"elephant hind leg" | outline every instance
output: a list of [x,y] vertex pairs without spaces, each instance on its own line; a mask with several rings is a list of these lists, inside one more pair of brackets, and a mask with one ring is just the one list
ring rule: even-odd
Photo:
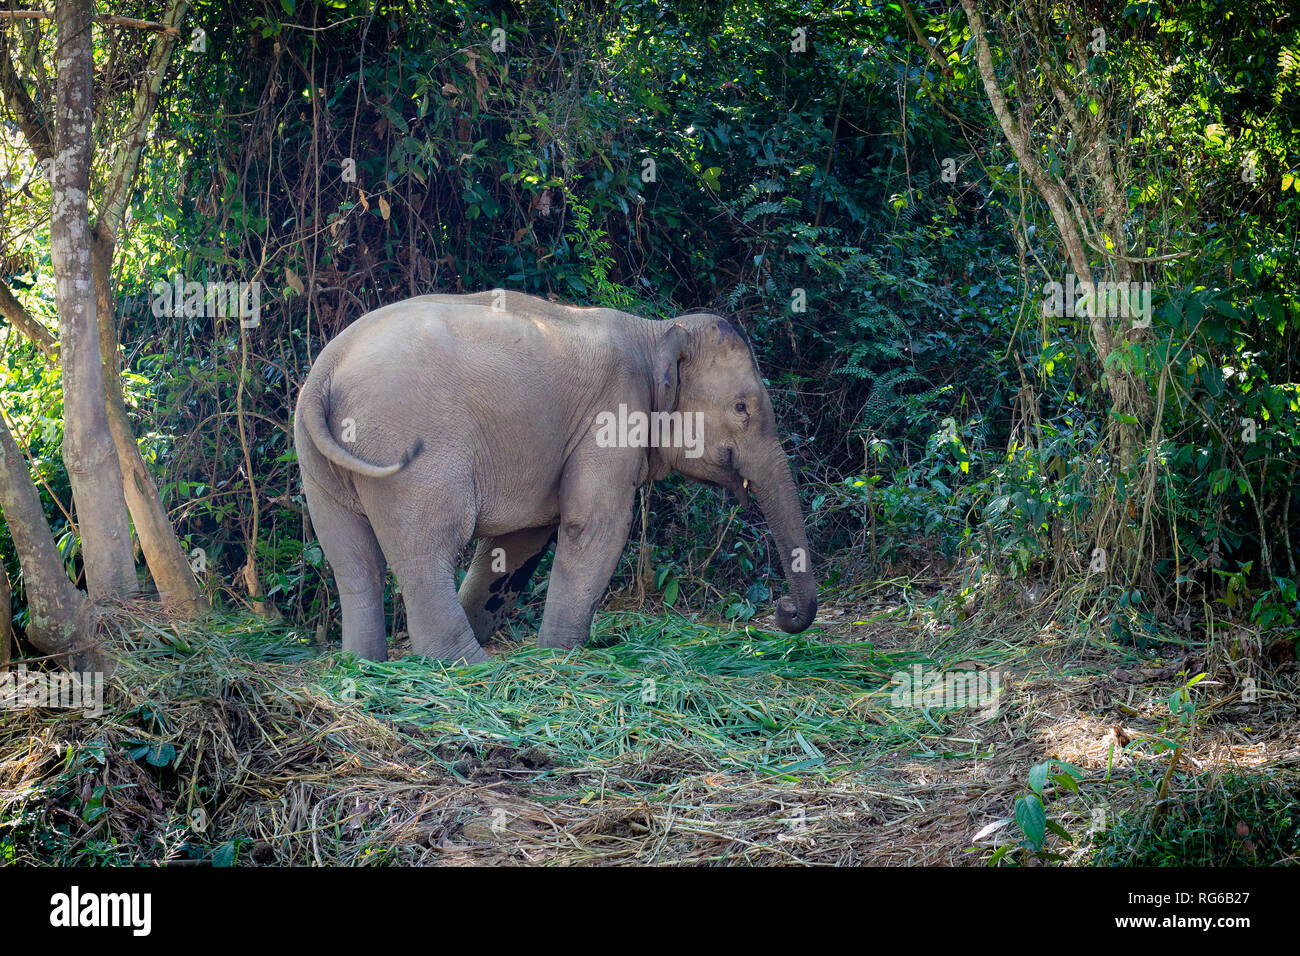
[[448,561],[429,561],[420,563],[412,562],[393,566],[394,573],[400,583],[413,649],[416,654],[436,658],[453,663],[474,663],[487,660],[487,656],[476,640],[466,615],[456,599],[454,568]]
[[[467,486],[463,490],[445,481],[438,484],[413,480],[408,485],[389,488],[379,482],[365,483],[358,492],[366,511],[374,516],[374,530],[402,591],[413,653],[450,662],[477,663],[488,658],[477,642],[457,597],[454,559],[471,535],[475,515],[452,508],[440,508],[439,499],[450,501],[472,501],[472,488]],[[444,493],[437,497],[419,494],[419,488],[436,486]],[[417,507],[394,507],[400,501],[413,502]]]
[[527,587],[546,551],[556,536],[556,526],[525,529],[507,534],[480,539],[466,576],[459,589],[458,597],[479,643],[486,644],[512,611],[520,594]]
[[375,660],[387,660],[386,625],[383,596],[385,569],[385,558],[369,521],[342,505],[312,481],[304,480],[304,486],[313,527],[331,567],[338,591],[342,610],[343,649],[360,657]]

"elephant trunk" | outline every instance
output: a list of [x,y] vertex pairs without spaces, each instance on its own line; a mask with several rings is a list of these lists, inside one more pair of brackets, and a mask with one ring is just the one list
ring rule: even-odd
[[785,455],[778,447],[776,456],[754,469],[750,479],[750,488],[773,533],[781,559],[784,572],[792,597],[782,597],[777,603],[776,622],[787,633],[800,633],[810,626],[817,613],[816,583],[811,568],[811,559],[798,495]]

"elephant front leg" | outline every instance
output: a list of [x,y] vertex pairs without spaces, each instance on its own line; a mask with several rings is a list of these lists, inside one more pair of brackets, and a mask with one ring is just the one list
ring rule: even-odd
[[600,491],[595,505],[588,505],[580,493],[565,496],[570,502],[568,513],[562,499],[558,540],[549,583],[539,642],[540,647],[573,648],[586,642],[589,638],[595,608],[606,589],[625,547],[633,513],[634,487],[630,482],[616,493],[607,488]]
[[458,591],[458,597],[478,641],[485,646],[513,609],[520,593],[527,587],[537,567],[556,534],[556,528],[551,526],[523,530],[480,540],[468,571]]

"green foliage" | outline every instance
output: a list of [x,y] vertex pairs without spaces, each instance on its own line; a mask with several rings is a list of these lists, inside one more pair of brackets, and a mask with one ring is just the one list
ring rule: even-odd
[[1293,781],[1252,774],[1231,774],[1209,784],[1178,791],[1170,796],[1167,810],[1156,820],[1149,814],[1127,814],[1097,837],[1098,847],[1091,863],[1103,866],[1278,866],[1291,862],[1300,839],[1300,792]]
[[1013,851],[1018,849],[1025,855],[1048,861],[1056,861],[1064,858],[1058,853],[1045,849],[1049,833],[1072,845],[1076,839],[1057,821],[1050,819],[1048,812],[1053,796],[1061,792],[1080,793],[1079,783],[1084,779],[1084,772],[1070,763],[1058,760],[1048,760],[1031,767],[1028,778],[1030,792],[1018,797],[1014,804],[1013,821],[1023,837],[1018,844],[1003,844],[989,858],[989,866],[1013,861]]

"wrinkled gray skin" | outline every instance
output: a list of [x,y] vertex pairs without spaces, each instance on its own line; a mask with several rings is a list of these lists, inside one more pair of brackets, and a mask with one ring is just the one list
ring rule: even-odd
[[[485,644],[506,616],[553,539],[557,545],[538,642],[545,647],[571,648],[587,641],[595,610],[626,544],[638,486],[673,472],[732,490],[746,507],[753,492],[774,534],[792,596],[777,602],[777,624],[790,633],[803,631],[815,618],[817,601],[800,506],[768,397],[749,348],[731,324],[715,314],[694,314],[659,323],[610,309],[569,307],[501,290],[470,295],[420,296],[375,311],[357,320],[322,350],[302,387],[295,414],[295,442],[310,514],[341,595],[344,649],[369,659],[387,658],[383,587],[386,562],[401,585],[414,652],[451,661],[482,662]],[[599,412],[617,412],[621,402],[630,410],[703,412],[703,455],[687,458],[683,448],[598,447],[596,422]],[[479,541],[469,570],[457,593],[454,563],[465,543]]]

